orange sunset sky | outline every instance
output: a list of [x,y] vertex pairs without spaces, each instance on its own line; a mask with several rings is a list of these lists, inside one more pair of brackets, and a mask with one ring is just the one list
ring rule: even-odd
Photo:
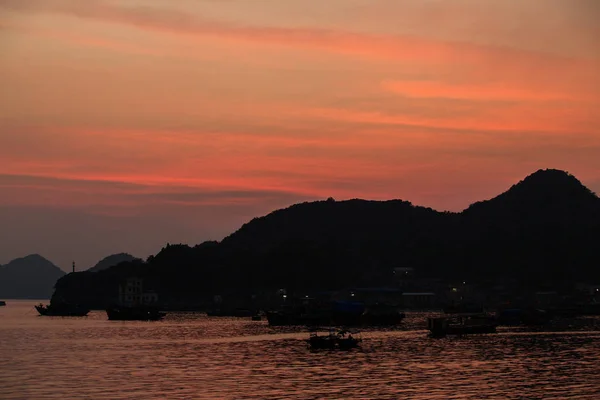
[[594,191],[600,191],[600,0],[4,0],[0,1],[0,263],[37,251],[67,270],[73,258],[84,269],[108,254],[124,251],[143,258],[158,251],[166,242],[195,244],[208,239],[218,240],[252,218],[300,201],[334,198],[402,199],[441,210],[460,211],[475,201],[492,197],[538,168],[559,168],[571,172]]

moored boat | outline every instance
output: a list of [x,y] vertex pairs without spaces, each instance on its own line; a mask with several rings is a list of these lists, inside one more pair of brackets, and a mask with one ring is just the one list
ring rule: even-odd
[[146,306],[132,306],[130,307],[124,306],[107,307],[106,312],[109,320],[121,320],[144,321],[155,321],[160,320],[166,316],[166,313],[159,311],[156,307]]
[[497,321],[491,316],[484,313],[467,313],[463,314],[458,314],[451,316],[428,318],[428,327],[433,337],[444,337],[448,335],[458,335],[481,334],[496,333]]
[[361,322],[362,326],[379,326],[381,327],[385,326],[389,327],[399,325],[405,317],[405,313],[401,312],[394,306],[375,305],[367,307],[361,317]]
[[65,303],[52,304],[48,305],[44,305],[40,303],[40,304],[35,306],[35,308],[41,316],[50,316],[73,317],[82,317],[86,316],[90,312],[89,308],[71,304]]
[[0,306],[6,306],[6,302],[1,300],[0,301]]
[[340,301],[332,301],[332,302],[320,304],[312,307],[298,306],[287,306],[275,311],[267,311],[266,316],[270,326],[334,326],[355,327],[378,326],[392,326],[400,324],[405,317],[405,314],[398,311],[396,307],[388,306],[375,305],[367,307],[362,303],[358,302]]

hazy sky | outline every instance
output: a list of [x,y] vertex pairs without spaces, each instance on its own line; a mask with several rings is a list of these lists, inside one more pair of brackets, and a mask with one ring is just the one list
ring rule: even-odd
[[208,239],[220,239],[251,218],[300,201],[333,198],[403,199],[442,210],[460,210],[477,200],[492,197],[539,168],[565,168],[598,193],[600,187],[600,0],[47,0],[0,0],[0,263],[37,251],[67,270],[73,258],[84,269],[110,253],[125,251],[143,257],[156,252],[167,242],[196,244]]

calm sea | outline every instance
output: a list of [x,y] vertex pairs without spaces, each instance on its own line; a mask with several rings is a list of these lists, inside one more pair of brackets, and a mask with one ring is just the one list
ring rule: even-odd
[[191,313],[171,314],[162,322],[130,322],[108,321],[104,312],[93,311],[87,318],[38,317],[31,301],[8,301],[7,307],[0,307],[0,399],[278,399],[287,398],[312,399],[600,399],[600,317],[569,320],[543,331],[533,332],[520,329],[500,329],[498,334],[446,339],[429,339],[424,328],[425,314],[410,314],[398,331],[364,331],[362,348],[345,352],[309,351],[304,341],[306,333],[283,328],[269,328],[267,323],[233,318],[213,318]]

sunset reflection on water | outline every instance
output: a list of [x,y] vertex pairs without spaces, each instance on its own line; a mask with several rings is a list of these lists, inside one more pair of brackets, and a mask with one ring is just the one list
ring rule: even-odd
[[304,341],[308,334],[293,328],[269,328],[267,323],[233,318],[210,318],[197,314],[170,314],[165,321],[156,323],[107,321],[104,312],[93,312],[85,319],[40,318],[32,311],[32,302],[12,302],[0,311],[0,394],[1,399],[125,399],[168,398],[185,399],[366,398],[391,399],[405,398],[418,399],[511,399],[556,398],[598,399],[600,394],[598,375],[600,359],[600,318],[581,319],[567,331],[529,332],[517,329],[500,329],[499,334],[437,340],[428,338],[423,328],[424,314],[410,314],[401,329],[393,331],[365,331],[361,348],[345,352],[308,350]]

